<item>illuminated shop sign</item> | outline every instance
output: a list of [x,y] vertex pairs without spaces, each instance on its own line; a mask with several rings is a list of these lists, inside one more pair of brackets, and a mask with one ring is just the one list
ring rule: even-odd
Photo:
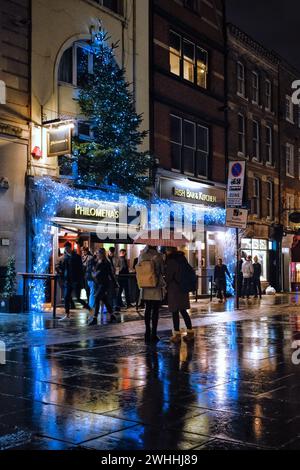
[[175,182],[165,178],[161,178],[160,183],[160,196],[163,198],[175,201],[202,205],[203,206],[225,208],[225,190],[196,183],[182,181]]

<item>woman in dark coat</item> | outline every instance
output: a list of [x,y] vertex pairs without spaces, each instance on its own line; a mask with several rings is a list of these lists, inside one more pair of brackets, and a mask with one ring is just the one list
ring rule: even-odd
[[172,312],[174,332],[171,338],[171,342],[177,343],[181,341],[180,324],[179,312],[180,312],[184,320],[187,330],[187,334],[185,339],[190,340],[194,338],[194,331],[192,328],[192,323],[189,315],[187,311],[190,307],[189,293],[182,290],[180,285],[181,271],[188,262],[185,257],[183,252],[179,252],[173,248],[168,251],[166,270],[166,278],[168,297],[168,303],[169,311]]

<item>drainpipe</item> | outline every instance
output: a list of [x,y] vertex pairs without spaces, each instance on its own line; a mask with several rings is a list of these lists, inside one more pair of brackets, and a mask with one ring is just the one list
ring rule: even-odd
[[137,37],[136,24],[137,19],[136,10],[136,0],[132,0],[133,10],[133,59],[133,96],[134,104],[136,104],[136,56],[137,52],[136,41]]

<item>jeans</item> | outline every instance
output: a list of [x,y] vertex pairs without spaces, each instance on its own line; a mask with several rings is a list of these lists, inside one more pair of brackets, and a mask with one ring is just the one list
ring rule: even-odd
[[88,287],[89,293],[88,301],[90,308],[94,308],[95,304],[95,284],[93,280],[87,280],[86,282]]
[[243,281],[243,291],[242,293],[243,297],[246,295],[248,299],[251,293],[252,282],[252,278],[244,278]]
[[75,294],[75,298],[77,302],[81,304],[84,308],[88,308],[89,307],[87,303],[88,302],[86,302],[80,298],[81,291],[81,287],[80,283],[65,283],[64,286],[64,302],[66,315],[70,313],[70,308],[72,301],[73,297],[73,293]]
[[130,303],[129,286],[128,279],[126,278],[119,277],[118,281],[119,285],[118,300],[118,305],[120,308],[123,304],[122,297],[123,290],[125,293],[125,297],[127,306],[128,305],[130,305],[131,301]]
[[259,277],[253,277],[253,282],[254,292],[255,296],[259,295],[260,299],[262,297],[261,282]]
[[[187,311],[188,310],[182,309],[180,312],[183,318],[187,329],[190,330],[192,329],[192,323],[189,315]],[[180,331],[180,325],[179,310],[178,310],[172,313],[173,320],[173,323],[174,331]]]
[[146,331],[146,335],[149,336],[151,335],[151,320],[152,322],[152,336],[156,336],[159,316],[159,308],[161,303],[160,301],[152,300],[145,300],[145,303],[146,307],[144,316]]
[[224,296],[226,299],[226,279],[222,278],[218,278],[215,280],[217,291],[217,297],[222,300]]
[[101,303],[102,301],[106,308],[108,313],[113,313],[112,307],[111,306],[108,300],[108,296],[107,294],[108,290],[108,286],[100,285],[99,284],[96,288],[95,297],[95,311],[94,315],[96,319],[97,318],[99,313],[100,305],[100,301]]

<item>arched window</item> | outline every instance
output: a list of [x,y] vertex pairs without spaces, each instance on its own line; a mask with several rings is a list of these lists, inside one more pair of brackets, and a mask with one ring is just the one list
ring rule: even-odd
[[75,43],[63,53],[62,57],[60,61],[58,73],[58,82],[70,84],[76,87],[82,85],[86,79],[87,73],[93,73],[93,53],[90,45],[82,41]]

